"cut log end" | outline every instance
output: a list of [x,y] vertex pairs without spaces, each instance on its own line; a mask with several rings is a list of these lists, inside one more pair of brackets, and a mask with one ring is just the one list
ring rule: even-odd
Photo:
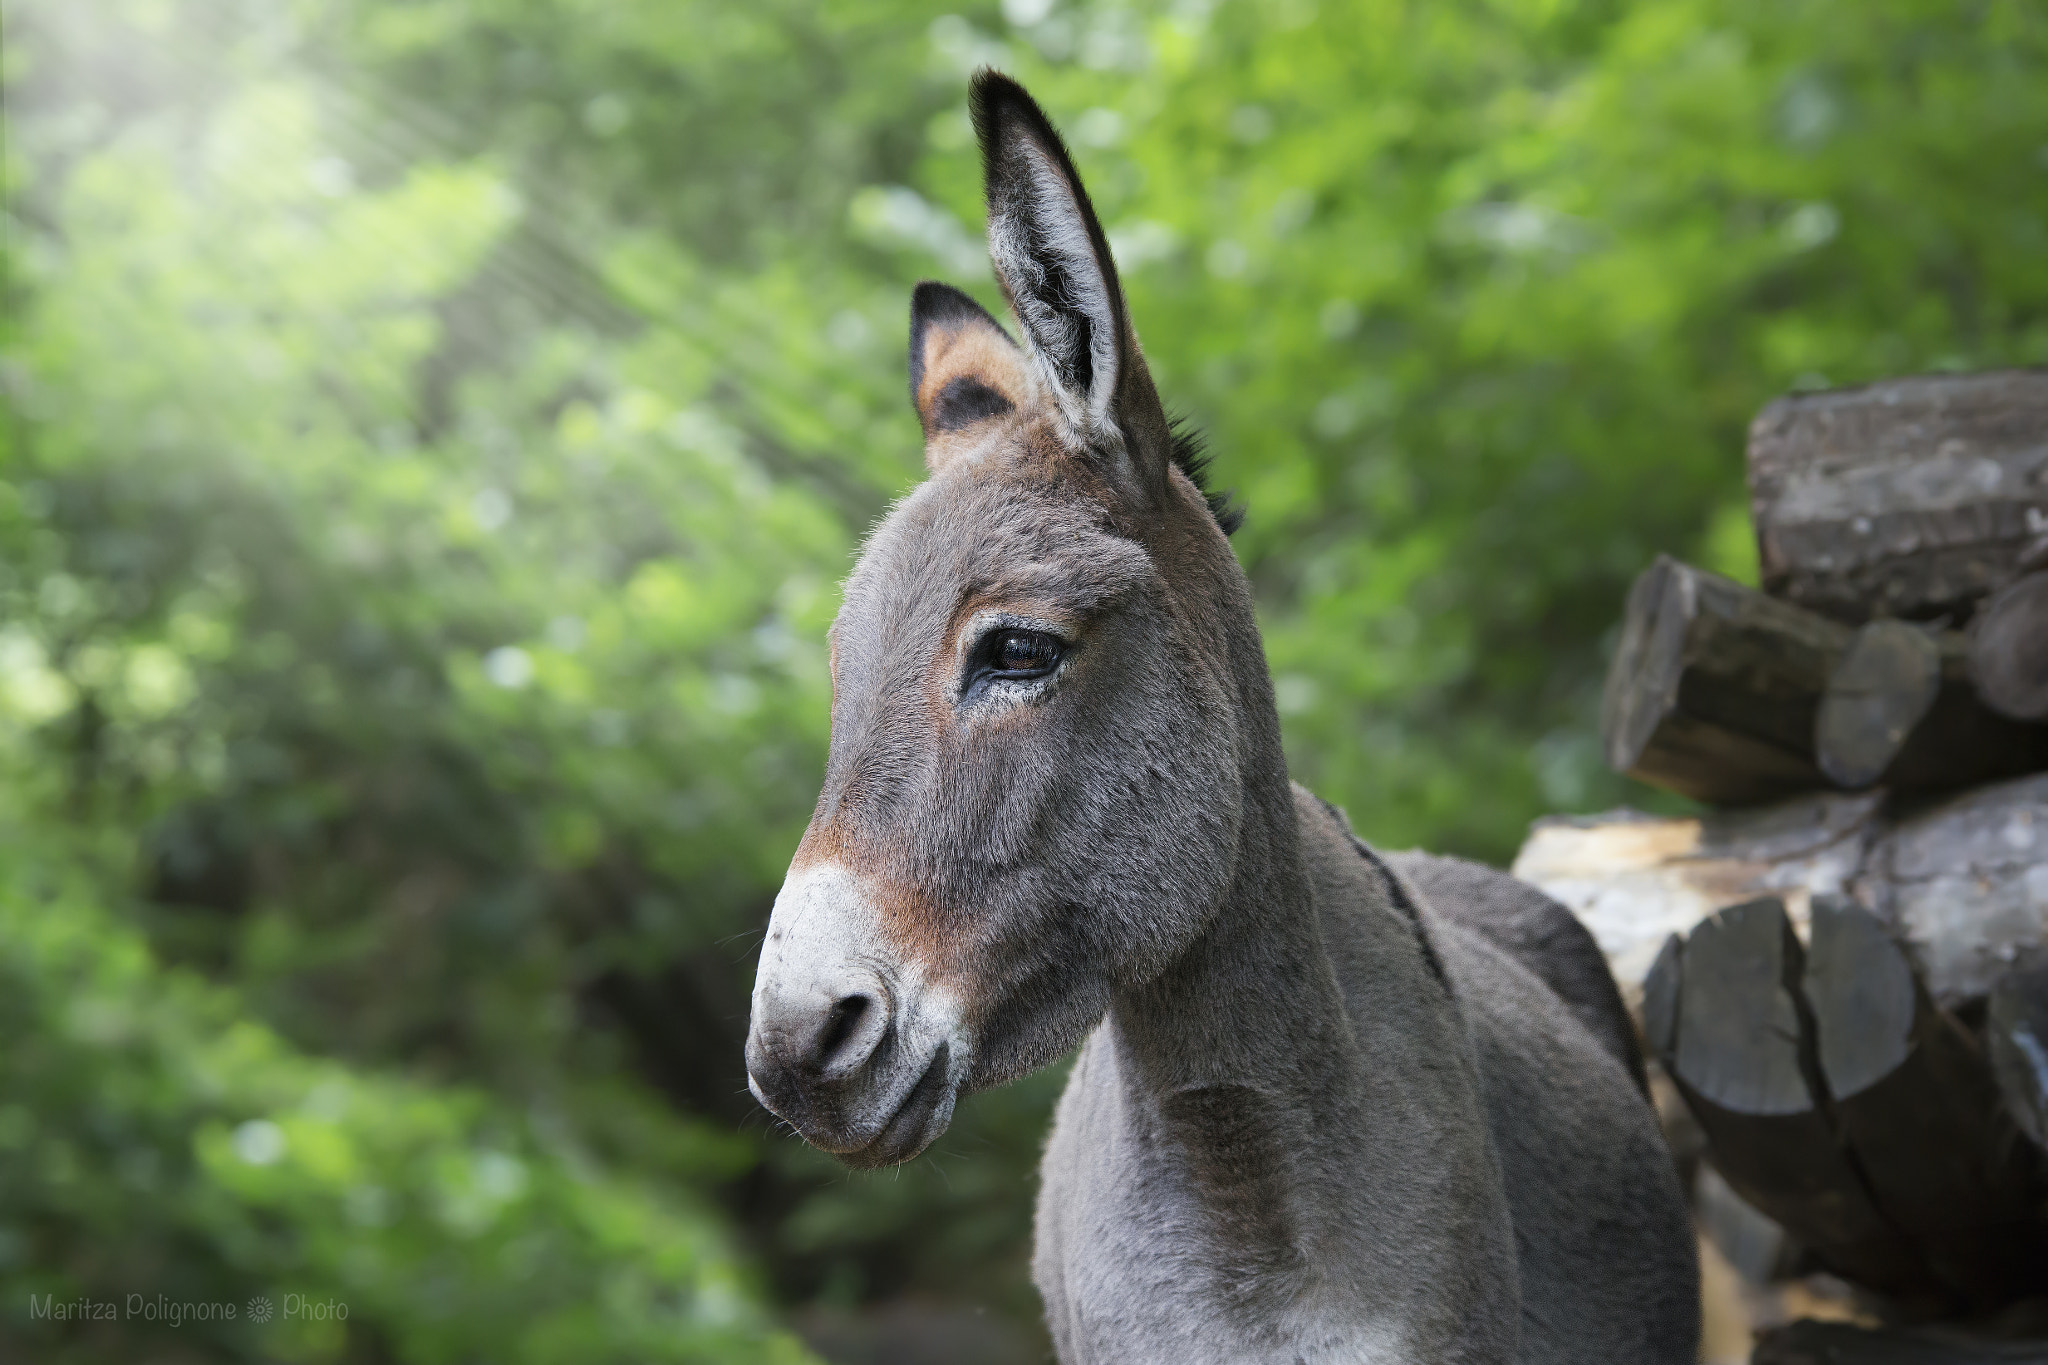
[[1870,913],[1839,895],[1815,897],[1811,912],[1811,946],[1804,986],[1818,1023],[1818,1060],[1830,1094],[1838,1103],[1865,1091],[1903,1064],[1912,1045],[1918,1005],[1914,975],[1902,951]]
[[1904,747],[1908,737],[1931,708],[1940,690],[1942,669],[1941,650],[1927,630],[1896,620],[1873,621],[1858,631],[1829,677],[1816,717],[1815,749],[1818,765],[1831,781],[1848,789],[1861,789],[1876,783]]
[[1675,561],[1660,555],[1632,584],[1624,612],[1623,632],[1603,697],[1602,725],[1608,762],[1618,771],[1627,771],[1635,765],[1675,699],[1681,671],[1682,638],[1692,613],[1683,575]]
[[1685,947],[1673,1073],[1698,1095],[1725,1110],[1742,1115],[1795,1115],[1813,1109],[1813,1098],[1802,1071],[1798,1043],[1801,1027],[1785,983],[1797,975],[1800,951],[1781,901],[1771,898],[1743,903],[1723,910],[1697,927]]
[[2048,571],[2034,572],[2003,588],[1983,604],[1971,626],[1968,660],[1969,673],[1978,693],[1990,708],[2010,718],[2031,721],[2048,720]]

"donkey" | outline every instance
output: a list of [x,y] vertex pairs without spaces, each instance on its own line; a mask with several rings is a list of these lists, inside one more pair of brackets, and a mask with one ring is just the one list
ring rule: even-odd
[[1687,1211],[1643,1087],[1634,1035],[1598,949],[1567,911],[1501,873],[1452,859],[1375,853],[1332,807],[1290,783],[1252,599],[1226,537],[1234,514],[1204,491],[1200,457],[1163,414],[1103,232],[1059,134],[1019,84],[984,70],[970,92],[986,177],[989,249],[1023,345],[961,291],[927,282],[912,295],[910,381],[930,474],[868,538],[831,633],[832,727],[824,789],[774,906],[760,961],[745,1058],[753,1094],[806,1139],[858,1168],[908,1161],[945,1130],[960,1091],[1004,1084],[1081,1047],[1043,1161],[1033,1269],[1062,1362],[1343,1362],[1412,1365],[1692,1365],[1698,1341],[1698,1273]]

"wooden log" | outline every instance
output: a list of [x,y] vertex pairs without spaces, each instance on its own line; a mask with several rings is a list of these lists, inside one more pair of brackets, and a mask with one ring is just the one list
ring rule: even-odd
[[1818,707],[1814,732],[1817,767],[1837,786],[1858,790],[1875,784],[1891,765],[1938,697],[1942,679],[1941,647],[1928,632],[1895,619],[1870,621],[1856,633],[1831,671]]
[[2002,716],[2029,721],[2048,720],[2048,569],[2030,573],[1996,592],[1983,605],[1971,623],[1968,652],[1968,673],[1984,703]]
[[1594,935],[1632,1008],[1643,1002],[1645,976],[1671,934],[1683,934],[1723,905],[1770,894],[1783,900],[1795,926],[1803,931],[1812,895],[1844,891],[1865,865],[1870,844],[1882,834],[1882,795],[1809,795],[1767,807],[1695,817],[1661,818],[1624,810],[1595,816],[1546,818],[1536,822],[1512,866],[1513,874],[1568,906]]
[[1926,991],[1904,951],[1869,912],[1840,896],[1820,896],[1812,904],[1811,949],[1803,949],[1779,900],[1764,898],[1723,909],[1662,949],[1643,990],[1644,1036],[1707,1139],[1706,1159],[1737,1195],[1825,1267],[1918,1313],[1990,1312],[2048,1289],[2048,1171],[2036,1149],[2018,1136],[1982,1047]]
[[1726,579],[1661,556],[1631,588],[1619,645],[1603,693],[1602,726],[1607,760],[1617,770],[1706,802],[1747,804],[1832,785],[1858,789],[1878,783],[1899,791],[1951,789],[2048,767],[2048,726],[2018,722],[1986,709],[1970,684],[1963,637],[1886,619],[1855,630],[1773,599]]
[[1707,1136],[1711,1164],[1744,1200],[1776,1222],[1834,1273],[1893,1295],[1920,1297],[1929,1291],[1926,1271],[1914,1246],[1882,1215],[1844,1152],[1815,1069],[1813,1028],[1797,989],[1804,956],[1780,901],[1762,898],[1723,910],[1696,927],[1679,954],[1661,959],[1662,970],[1677,974],[1675,990],[1660,980],[1654,993],[1676,998],[1670,1050],[1660,1058]]
[[[1901,794],[1952,790],[2048,769],[2048,725],[2016,720],[1991,709],[1979,695],[1970,675],[1967,637],[1957,632],[1939,632],[1926,635],[1938,650],[1941,664],[1939,685],[1931,702],[1875,781]],[[1871,623],[1864,631],[1916,629],[1899,622]]]
[[2048,1222],[2038,1217],[2043,1170],[2034,1148],[2018,1138],[1984,1051],[1958,1021],[1935,1005],[1904,952],[1871,913],[1841,896],[1822,896],[1812,906],[1810,951],[1795,993],[1803,995],[1812,1013],[1822,1099],[1848,1162],[1887,1224],[1901,1233],[1953,1305],[1988,1311],[2048,1286]]
[[1863,865],[1850,879],[1849,894],[1874,911],[1908,946],[1937,1001],[1952,1010],[1984,998],[1995,981],[2048,942],[2048,772],[1978,789],[1905,815],[1871,844]]
[[1574,911],[1600,944],[1632,1009],[1642,1005],[1644,977],[1669,934],[1684,934],[1721,905],[1768,894],[1782,898],[1797,932],[1805,933],[1813,896],[1843,892],[1870,910],[1905,947],[1937,1004],[1958,1013],[1979,1009],[1994,980],[2048,949],[2048,774],[2038,774],[1907,810],[1902,818],[1888,818],[1881,794],[1809,796],[1758,809],[1663,819],[1625,810],[1595,816],[1547,818],[1534,823],[1512,871]]
[[1829,785],[1813,757],[1814,724],[1820,697],[1853,632],[1843,626],[1765,596],[1730,580],[1661,556],[1635,582],[1627,599],[1622,634],[1603,693],[1602,728],[1607,760],[1613,769],[1701,800],[1718,803],[1748,803]]
[[1859,388],[1790,396],[1768,405],[1751,424],[1747,470],[1764,587],[1771,594],[1853,624],[1881,615],[1920,620],[1963,619],[1972,603],[2008,582],[2031,541],[2048,532],[2048,369],[1904,378]]
[[2001,1341],[1976,1339],[1941,1329],[1870,1328],[1805,1320],[1763,1334],[1751,1358],[1752,1365],[2048,1365],[2048,1341]]
[[1642,982],[1640,994],[1640,1014],[1645,1042],[1659,1063],[1667,1066],[1675,1051],[1678,1023],[1678,1007],[1685,941],[1681,934],[1673,933],[1667,937]]
[[1992,988],[1988,1004],[1986,1034],[1994,1072],[2012,1118],[2037,1148],[2048,1153],[2048,964],[2006,973]]

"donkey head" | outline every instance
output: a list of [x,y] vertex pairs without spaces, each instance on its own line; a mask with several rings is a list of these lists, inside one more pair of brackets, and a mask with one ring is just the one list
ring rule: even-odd
[[1057,132],[1020,85],[983,71],[971,90],[986,179],[989,244],[997,276],[1022,328],[1022,346],[963,292],[926,282],[912,296],[909,375],[931,475],[874,532],[848,582],[832,635],[833,727],[823,791],[774,908],[759,966],[746,1058],[753,1094],[813,1143],[860,1167],[915,1157],[947,1126],[958,1091],[1003,1083],[1058,1058],[1102,1016],[1115,993],[1149,982],[1199,937],[1223,904],[1235,870],[1250,754],[1272,752],[1272,706],[1246,588],[1188,449],[1178,444],[1147,372],[1102,229]]

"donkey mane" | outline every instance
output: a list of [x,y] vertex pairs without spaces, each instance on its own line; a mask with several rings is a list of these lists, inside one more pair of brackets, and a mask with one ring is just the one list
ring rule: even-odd
[[1244,523],[1247,509],[1235,500],[1233,490],[1212,491],[1207,481],[1213,458],[1208,452],[1206,435],[1182,415],[1169,418],[1172,461],[1193,484],[1205,501],[1210,513],[1225,536],[1233,535]]

